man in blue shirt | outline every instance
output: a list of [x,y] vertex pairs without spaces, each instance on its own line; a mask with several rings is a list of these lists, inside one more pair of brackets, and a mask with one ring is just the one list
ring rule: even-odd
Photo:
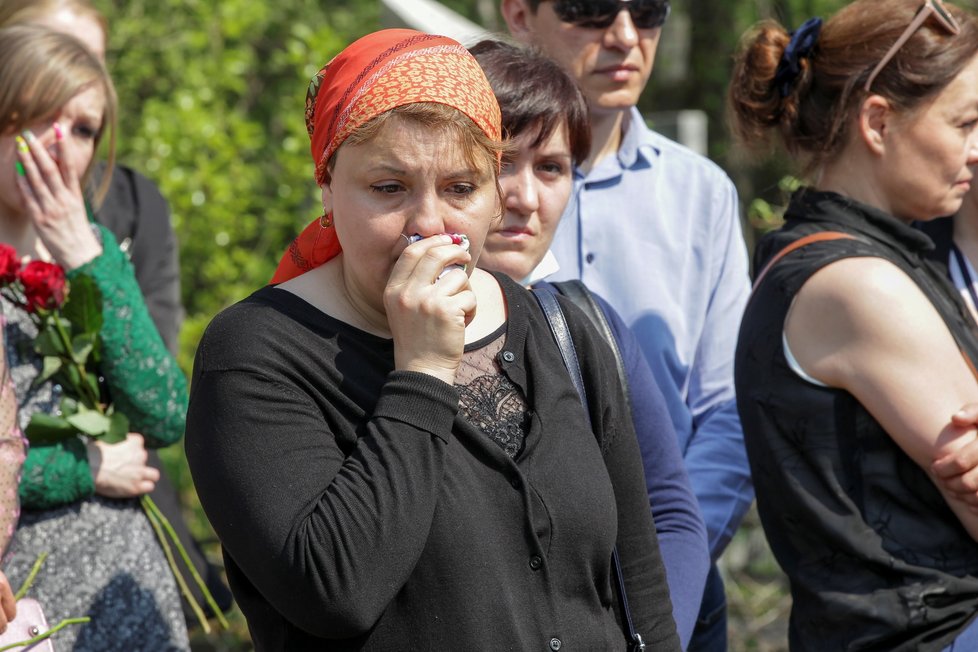
[[[710,161],[648,129],[635,106],[650,76],[663,23],[668,12],[668,0],[501,0],[501,11],[513,36],[537,47],[563,65],[576,78],[589,104],[593,142],[590,157],[575,172],[575,194],[561,221],[552,248],[561,268],[550,280],[579,278],[613,305],[637,335],[670,410],[691,481],[706,522],[714,562],[723,551],[754,498],[734,394],[733,358],[741,315],[749,293],[748,262],[740,224],[736,190],[726,174]],[[726,650],[726,611],[722,580],[713,566],[690,650]]]

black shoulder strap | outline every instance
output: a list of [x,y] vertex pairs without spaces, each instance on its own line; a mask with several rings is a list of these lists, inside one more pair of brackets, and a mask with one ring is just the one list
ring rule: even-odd
[[[580,396],[589,425],[591,425],[588,402],[575,346],[563,313],[550,286],[532,290],[547,320],[573,383]],[[644,651],[646,647],[642,638],[635,628],[628,604],[623,575],[617,548],[614,546],[612,553],[612,564],[623,623],[629,652],[637,652]]]
[[591,427],[590,415],[588,407],[588,401],[575,346],[566,320],[553,291],[549,288],[534,289],[533,293],[540,305],[551,329],[552,335],[557,343],[566,368],[585,408],[585,415],[588,420],[589,427]]
[[570,280],[551,283],[560,293],[574,302],[587,315],[610,346],[615,358],[617,371],[628,411],[631,416],[631,398],[627,374],[622,354],[607,318],[594,296],[584,283],[579,280]]

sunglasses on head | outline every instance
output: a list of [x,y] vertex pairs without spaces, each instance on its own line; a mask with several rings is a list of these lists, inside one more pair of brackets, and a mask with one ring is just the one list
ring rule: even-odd
[[586,28],[606,28],[613,24],[620,11],[627,9],[636,28],[648,29],[662,26],[670,12],[669,0],[554,0],[553,9],[558,18],[563,22]]
[[864,86],[864,91],[869,92],[873,83],[878,75],[897,53],[900,49],[927,20],[932,16],[942,28],[952,35],[958,34],[960,30],[958,23],[948,11],[940,0],[926,0],[915,15],[903,33],[891,47],[870,74]]

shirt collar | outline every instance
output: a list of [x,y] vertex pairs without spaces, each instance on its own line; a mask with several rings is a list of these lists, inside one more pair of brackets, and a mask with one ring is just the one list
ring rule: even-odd
[[548,249],[543,258],[527,277],[521,280],[519,283],[525,287],[534,285],[534,284],[559,271],[560,267],[558,262],[552,251]]
[[580,169],[576,169],[577,175],[589,182],[607,180],[621,175],[624,170],[633,169],[639,167],[653,167],[655,160],[661,155],[661,148],[655,143],[656,135],[645,124],[644,119],[636,107],[632,107],[624,116],[623,126],[624,130],[618,150],[615,156],[609,156],[604,159],[586,175],[581,174]]
[[651,130],[647,127],[641,114],[635,106],[624,116],[624,131],[618,153],[618,160],[623,169],[633,168],[641,160],[651,166],[656,158],[660,155],[661,151],[655,144]]

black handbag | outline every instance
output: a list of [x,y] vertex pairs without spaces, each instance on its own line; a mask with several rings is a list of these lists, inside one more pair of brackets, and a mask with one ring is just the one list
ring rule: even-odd
[[[556,289],[548,287],[531,290],[539,304],[547,320],[564,362],[585,409],[585,414],[590,428],[590,420],[587,398],[576,351],[566,320],[554,294]],[[612,564],[623,627],[626,639],[628,652],[642,652],[647,648],[640,634],[636,631],[630,611],[617,547],[613,547]],[[596,313],[590,315],[592,320],[599,319],[608,327],[601,312],[595,305]],[[621,370],[620,355],[614,342],[612,344]],[[582,284],[578,284],[584,293],[588,292]],[[607,328],[606,337],[610,336],[610,328]],[[589,295],[584,295],[594,303]]]

